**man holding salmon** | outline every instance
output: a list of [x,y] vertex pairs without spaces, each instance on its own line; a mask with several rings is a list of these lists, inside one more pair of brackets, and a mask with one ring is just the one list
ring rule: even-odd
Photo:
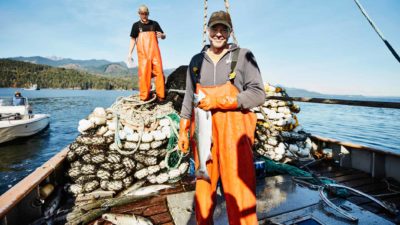
[[[216,205],[216,191],[218,180],[221,179],[227,206],[229,224],[258,224],[256,215],[255,174],[253,162],[252,148],[256,123],[256,115],[248,110],[262,104],[265,100],[262,78],[254,56],[248,49],[240,48],[234,44],[228,44],[228,40],[232,30],[232,22],[229,14],[223,11],[213,12],[208,22],[208,33],[210,44],[192,58],[187,71],[186,90],[181,112],[180,131],[178,145],[181,152],[187,152],[190,145],[195,157],[197,177],[195,199],[197,224],[213,224],[213,211]],[[195,137],[189,142],[188,133],[190,128],[190,137]],[[206,115],[204,111],[211,112],[211,116]],[[211,125],[207,125],[210,119]]]

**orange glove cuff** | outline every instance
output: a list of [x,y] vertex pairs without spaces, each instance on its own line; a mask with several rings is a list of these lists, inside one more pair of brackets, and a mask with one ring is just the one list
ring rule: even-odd
[[190,126],[190,120],[181,118],[180,122],[179,137],[178,143],[178,147],[182,152],[187,153],[189,148],[189,142],[188,133]]

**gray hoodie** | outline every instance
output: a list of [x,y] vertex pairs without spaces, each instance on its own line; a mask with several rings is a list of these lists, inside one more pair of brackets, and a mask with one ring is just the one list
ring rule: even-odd
[[[238,48],[235,44],[231,44],[227,53],[221,58],[219,62],[215,65],[205,51],[210,47],[206,46],[201,53],[197,54],[192,58],[187,71],[186,86],[186,91],[183,102],[181,112],[181,117],[185,119],[190,119],[192,114],[193,104],[193,94],[195,90],[195,83],[192,78],[196,76],[193,73],[193,67],[200,67],[199,81],[201,86],[212,86],[225,84],[229,80],[229,76],[231,69],[232,51]],[[236,76],[234,80],[234,84],[240,92],[237,97],[238,99],[238,109],[249,109],[263,104],[266,96],[264,91],[262,78],[254,56],[250,50],[242,48],[240,48],[238,59],[235,71],[236,72]]]

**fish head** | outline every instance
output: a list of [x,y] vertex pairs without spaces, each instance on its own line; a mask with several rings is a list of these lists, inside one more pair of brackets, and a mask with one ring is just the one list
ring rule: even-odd
[[196,107],[202,99],[206,97],[206,96],[200,89],[196,95],[196,93],[192,96],[194,96],[193,100],[194,98],[193,102]]
[[197,106],[198,105],[200,101],[198,96],[199,95],[195,94],[193,96],[193,104],[196,108]]
[[150,220],[146,218],[141,216],[137,216],[136,218],[138,222],[138,224],[143,225],[153,225],[153,224]]
[[107,214],[103,214],[102,217],[103,219],[113,223],[116,223],[117,222],[117,218],[116,215],[112,214],[105,213]]

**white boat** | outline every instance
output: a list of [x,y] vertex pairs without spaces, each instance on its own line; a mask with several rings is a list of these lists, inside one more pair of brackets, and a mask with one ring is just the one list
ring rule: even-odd
[[0,144],[17,138],[30,136],[35,134],[39,132],[48,126],[50,121],[50,114],[30,114],[30,107],[26,98],[25,99],[25,105],[17,106],[4,106],[0,105]]
[[40,89],[37,84],[34,84],[28,88],[24,88],[24,90],[40,90]]

